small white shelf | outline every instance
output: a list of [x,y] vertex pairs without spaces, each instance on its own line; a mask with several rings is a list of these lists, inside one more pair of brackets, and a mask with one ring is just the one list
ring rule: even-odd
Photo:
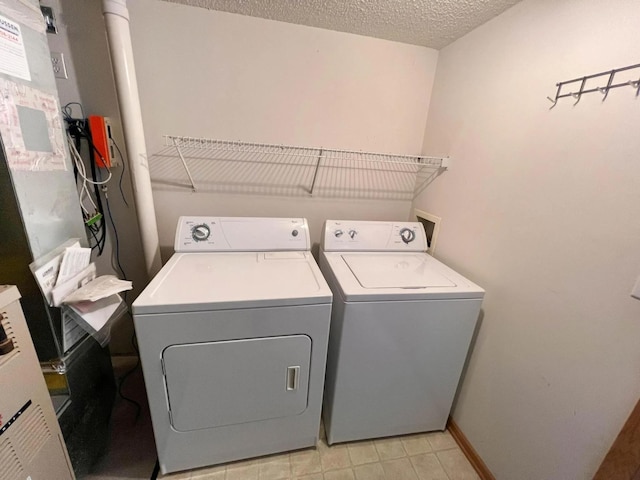
[[449,159],[441,157],[413,156],[281,145],[240,142],[177,136],[165,136],[164,148],[151,157],[150,166],[153,188],[167,190],[182,190],[186,188],[196,191],[224,193],[245,193],[298,196],[411,200],[429,184],[435,177],[449,166]]

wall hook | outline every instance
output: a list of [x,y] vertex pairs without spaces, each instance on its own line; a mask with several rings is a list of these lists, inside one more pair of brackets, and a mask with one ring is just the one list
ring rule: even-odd
[[616,72],[616,70],[612,70],[609,75],[608,83],[607,83],[606,87],[602,88],[602,87],[598,89],[604,94],[602,101],[606,100],[607,97],[609,92]]
[[[612,89],[627,86],[632,86],[636,91],[636,97],[640,96],[640,78],[636,80],[625,81],[614,83],[614,78],[617,73],[635,69],[640,69],[640,64],[635,64],[624,67],[576,78],[558,83],[556,83],[557,89],[555,98],[548,97],[546,98],[554,104],[550,108],[554,108],[560,98],[572,97],[576,99],[574,105],[576,105],[584,94],[596,92],[600,92],[603,96],[602,100],[604,101]],[[606,86],[598,86],[585,89],[586,81],[601,77],[609,77]],[[579,90],[566,93],[561,92],[562,88],[568,89],[577,84],[580,82]]]
[[568,96],[569,95],[576,99],[576,100],[573,105],[575,105],[574,106],[578,104],[581,98],[581,93],[579,92],[577,93],[569,92]]
[[554,108],[556,105],[557,104],[561,88],[562,88],[562,84],[561,83],[557,83],[559,84],[556,84],[557,88],[556,92],[555,99],[550,98],[552,97],[547,96],[547,99],[552,102],[553,105],[548,109],[550,109]]
[[574,106],[578,104],[581,98],[584,88],[587,78],[588,77],[583,77],[582,80],[579,90],[577,93],[573,93],[572,96],[577,99],[575,103],[574,102]]

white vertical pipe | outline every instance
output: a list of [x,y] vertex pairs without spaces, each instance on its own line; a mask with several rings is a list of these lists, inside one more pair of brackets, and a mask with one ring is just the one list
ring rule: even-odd
[[154,276],[161,268],[159,241],[146,148],[138,89],[129,26],[129,14],[125,0],[103,0],[103,10],[119,105],[122,118],[126,149],[131,173],[139,227],[146,266],[150,277]]

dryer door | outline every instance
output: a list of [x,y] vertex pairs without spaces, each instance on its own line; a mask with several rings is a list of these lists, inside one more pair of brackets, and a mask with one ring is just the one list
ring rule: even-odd
[[283,336],[176,345],[165,348],[162,359],[172,426],[180,432],[297,415],[307,408],[308,382],[312,339],[305,335]]

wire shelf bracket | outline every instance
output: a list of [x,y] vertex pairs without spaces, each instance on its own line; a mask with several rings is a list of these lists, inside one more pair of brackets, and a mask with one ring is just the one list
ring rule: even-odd
[[151,171],[155,188],[184,189],[188,184],[193,192],[201,191],[293,195],[411,200],[441,173],[450,167],[450,159],[446,157],[415,156],[257,143],[165,135],[164,148],[152,156]]

